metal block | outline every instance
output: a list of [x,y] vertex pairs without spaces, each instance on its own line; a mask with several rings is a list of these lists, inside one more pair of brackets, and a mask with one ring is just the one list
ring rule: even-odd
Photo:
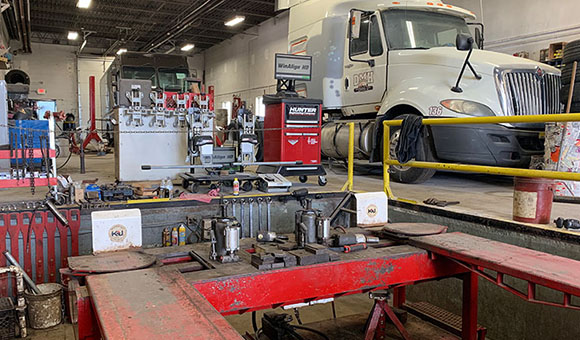
[[327,247],[319,244],[307,244],[304,249],[308,252],[312,253],[313,254],[319,254],[328,253],[329,251]]
[[285,267],[292,267],[297,265],[297,258],[294,256],[287,256],[284,260]]
[[285,263],[283,262],[276,262],[271,265],[272,269],[276,269],[283,268],[285,267]]
[[329,255],[329,259],[331,262],[334,261],[339,261],[340,259],[340,255],[338,253],[330,251],[328,254]]
[[272,269],[272,264],[263,264],[259,265],[254,265],[254,267],[255,267],[259,270],[268,270]]
[[297,250],[290,252],[290,254],[296,256],[298,265],[302,266],[320,263],[329,262],[329,255],[325,253],[321,254],[313,254],[308,252],[304,250]]

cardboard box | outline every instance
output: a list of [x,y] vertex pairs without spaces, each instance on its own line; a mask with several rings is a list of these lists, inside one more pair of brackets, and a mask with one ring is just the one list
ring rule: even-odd
[[548,58],[548,60],[552,60],[562,58],[562,54],[567,42],[556,42],[558,43],[553,43],[549,45]]

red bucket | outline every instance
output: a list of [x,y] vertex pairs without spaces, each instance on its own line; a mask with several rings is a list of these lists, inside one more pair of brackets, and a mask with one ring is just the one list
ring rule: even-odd
[[515,221],[539,224],[549,224],[551,221],[551,213],[554,194],[553,193],[554,181],[549,179],[539,178],[531,178],[515,177],[513,205],[513,218]]

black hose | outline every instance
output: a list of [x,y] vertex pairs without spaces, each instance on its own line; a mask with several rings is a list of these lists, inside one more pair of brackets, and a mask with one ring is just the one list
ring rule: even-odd
[[57,169],[58,170],[62,169],[63,167],[67,165],[67,164],[71,158],[72,154],[72,152],[69,152],[69,154],[67,158],[64,163],[60,165]]
[[253,311],[252,314],[252,324],[254,333],[257,335],[258,331],[256,316],[256,311]]

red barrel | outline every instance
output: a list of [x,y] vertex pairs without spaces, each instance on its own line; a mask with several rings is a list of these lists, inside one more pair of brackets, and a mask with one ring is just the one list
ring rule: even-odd
[[554,181],[549,179],[539,178],[531,178],[515,177],[513,205],[513,218],[515,221],[539,224],[549,224],[551,220],[551,214],[553,198],[554,196],[553,191]]

